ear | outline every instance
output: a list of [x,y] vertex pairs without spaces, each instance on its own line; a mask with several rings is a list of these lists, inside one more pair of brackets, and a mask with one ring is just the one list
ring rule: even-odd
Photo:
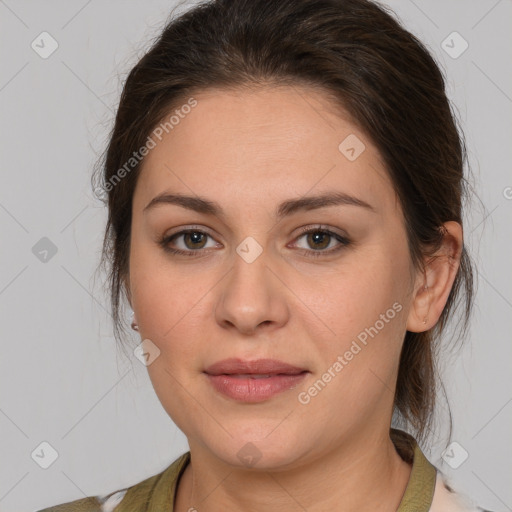
[[138,323],[132,303],[131,290],[129,280],[128,278],[123,278],[123,285],[126,291],[126,296],[131,309],[132,309],[131,320],[131,328],[138,331]]
[[450,221],[443,224],[442,228],[444,233],[442,245],[438,251],[426,262],[424,271],[418,274],[414,287],[412,304],[407,321],[407,330],[413,332],[421,332],[429,330],[436,324],[444,309],[460,265],[463,243],[463,234],[462,227],[458,222]]
[[122,285],[124,288],[126,292],[126,297],[131,308],[133,311],[132,301],[131,290],[129,277],[127,276],[126,276],[122,278]]

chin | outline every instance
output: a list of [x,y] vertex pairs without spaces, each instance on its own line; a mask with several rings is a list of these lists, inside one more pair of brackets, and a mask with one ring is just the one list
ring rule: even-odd
[[[217,437],[215,444],[210,446],[211,452],[218,458],[229,464],[238,468],[245,468],[255,470],[288,469],[296,465],[297,460],[308,450],[307,439],[294,437],[285,431],[278,434],[276,429],[272,434],[268,435],[276,427],[276,423],[270,428],[266,425],[262,428],[247,427],[241,432],[232,432],[233,438],[227,435],[222,438],[224,442],[219,444]],[[203,440],[204,444],[209,445],[208,440]],[[261,431],[266,432],[261,435]],[[296,448],[300,446],[300,451]]]

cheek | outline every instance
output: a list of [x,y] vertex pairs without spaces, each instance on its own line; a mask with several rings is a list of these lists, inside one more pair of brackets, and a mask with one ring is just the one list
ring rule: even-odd
[[169,370],[185,375],[185,367],[189,372],[191,364],[199,364],[197,355],[201,353],[201,345],[205,339],[205,327],[212,323],[213,307],[211,300],[211,292],[218,280],[218,276],[210,269],[205,268],[201,271],[196,271],[186,264],[173,265],[166,254],[158,248],[145,243],[138,245],[134,244],[131,254],[130,282],[132,289],[132,305],[136,312],[139,325],[139,332],[142,338],[151,340],[160,350],[159,363],[164,363]]
[[317,347],[322,354],[323,367],[319,371],[326,371],[336,362],[338,355],[343,357],[343,371],[339,372],[338,386],[351,390],[358,396],[378,393],[383,381],[392,387],[392,377],[396,371],[406,324],[407,298],[409,271],[407,254],[401,240],[394,247],[381,245],[369,246],[352,259],[350,264],[330,280],[330,286],[323,289],[318,296],[318,306],[315,310],[329,328],[324,336],[316,338],[312,329],[309,334],[310,338],[318,341],[323,345]]
[[187,353],[193,354],[197,343],[200,339],[207,321],[206,314],[207,303],[206,298],[212,285],[197,278],[170,277],[167,273],[160,273],[155,270],[151,275],[141,280],[134,297],[134,308],[137,308],[137,316],[141,335],[152,340],[163,351],[170,352],[178,350]]
[[[408,282],[408,273],[407,259],[400,255],[399,251],[393,254],[387,253],[382,247],[370,246],[351,258],[350,262],[329,280],[328,286],[323,287],[320,294],[315,295],[320,315],[335,333],[337,338],[346,340],[355,336],[366,328],[373,326],[383,315],[387,316],[393,315],[393,324],[396,318],[400,319],[402,315],[396,315],[398,309],[406,309],[404,303]],[[395,303],[399,303],[402,307],[393,309],[386,315],[386,313]],[[391,325],[391,321],[385,325]]]

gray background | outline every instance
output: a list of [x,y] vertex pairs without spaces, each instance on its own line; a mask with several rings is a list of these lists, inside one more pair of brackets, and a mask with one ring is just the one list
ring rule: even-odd
[[[89,190],[92,167],[103,150],[125,75],[162,27],[175,2],[170,0],[134,1],[44,1],[0,0],[0,50],[1,162],[2,184],[0,191],[0,318],[2,349],[0,363],[0,511],[24,512],[89,495],[106,493],[133,484],[160,471],[187,449],[186,439],[172,422],[158,402],[144,367],[133,355],[129,361],[116,351],[101,273],[96,273],[106,212]],[[512,115],[512,2],[508,0],[448,1],[404,0],[387,2],[410,30],[431,49],[448,77],[448,93],[459,114],[465,132],[478,198],[466,220],[465,236],[478,266],[478,292],[470,336],[460,353],[442,356],[444,378],[455,422],[452,440],[460,444],[451,455],[460,461],[465,449],[469,457],[454,470],[440,458],[447,439],[440,439],[427,454],[432,462],[449,475],[454,486],[493,511],[512,510],[512,407],[510,321],[512,314],[511,244],[512,174]],[[470,44],[467,50],[455,59],[441,45],[454,30]],[[50,41],[40,42],[44,30],[58,42],[58,49],[45,60],[31,48],[32,41],[50,49]],[[33,250],[49,244],[47,237],[58,251],[42,261]],[[51,451],[43,442],[49,443],[59,456],[46,470],[39,466]],[[448,41],[453,51],[461,50],[461,40]],[[139,342],[135,334],[126,342],[133,347]]]

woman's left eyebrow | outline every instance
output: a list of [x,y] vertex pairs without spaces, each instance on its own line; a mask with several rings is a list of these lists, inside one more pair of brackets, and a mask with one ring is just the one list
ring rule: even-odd
[[[368,203],[356,197],[343,192],[336,191],[319,195],[311,196],[305,196],[284,201],[276,208],[275,217],[278,219],[285,217],[300,211],[318,209],[326,207],[347,205],[360,207],[376,213],[375,208]],[[163,192],[155,197],[144,207],[143,212],[145,213],[149,210],[159,205],[172,204],[207,215],[215,216],[225,219],[225,213],[221,206],[216,202],[199,196],[191,196],[175,193]]]

